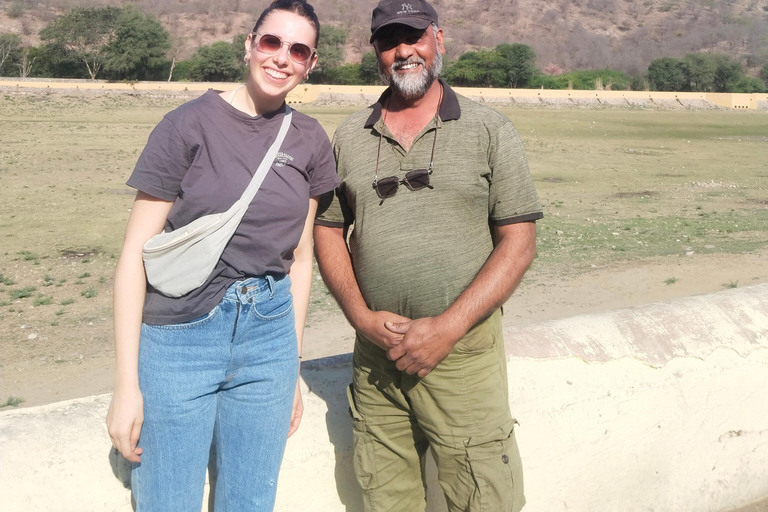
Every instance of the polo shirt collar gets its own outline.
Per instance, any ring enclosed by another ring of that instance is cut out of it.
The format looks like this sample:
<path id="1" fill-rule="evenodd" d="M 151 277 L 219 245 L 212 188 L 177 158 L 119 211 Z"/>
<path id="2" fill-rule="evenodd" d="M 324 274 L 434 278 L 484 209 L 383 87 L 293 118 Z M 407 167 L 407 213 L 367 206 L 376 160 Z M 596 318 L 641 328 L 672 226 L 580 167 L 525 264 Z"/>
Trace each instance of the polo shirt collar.
<path id="1" fill-rule="evenodd" d="M 439 116 L 441 121 L 458 120 L 461 114 L 461 110 L 456 93 L 442 79 L 438 79 L 443 88 L 443 95 L 442 102 L 440 106 Z M 373 110 L 365 124 L 365 128 L 372 128 L 377 122 L 381 118 L 382 110 L 384 103 L 392 93 L 391 88 L 387 88 L 382 94 L 373 106 Z"/>

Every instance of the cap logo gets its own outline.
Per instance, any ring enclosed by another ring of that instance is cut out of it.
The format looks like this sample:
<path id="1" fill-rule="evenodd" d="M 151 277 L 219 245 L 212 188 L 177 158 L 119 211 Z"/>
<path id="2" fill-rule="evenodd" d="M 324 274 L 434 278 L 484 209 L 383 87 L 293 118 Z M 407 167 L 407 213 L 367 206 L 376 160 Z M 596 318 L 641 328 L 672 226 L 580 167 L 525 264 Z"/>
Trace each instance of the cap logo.
<path id="1" fill-rule="evenodd" d="M 413 8 L 412 4 L 403 3 L 402 5 L 401 3 L 401 10 L 396 13 L 397 15 L 412 14 L 417 14 L 420 12 L 419 11 Z"/>

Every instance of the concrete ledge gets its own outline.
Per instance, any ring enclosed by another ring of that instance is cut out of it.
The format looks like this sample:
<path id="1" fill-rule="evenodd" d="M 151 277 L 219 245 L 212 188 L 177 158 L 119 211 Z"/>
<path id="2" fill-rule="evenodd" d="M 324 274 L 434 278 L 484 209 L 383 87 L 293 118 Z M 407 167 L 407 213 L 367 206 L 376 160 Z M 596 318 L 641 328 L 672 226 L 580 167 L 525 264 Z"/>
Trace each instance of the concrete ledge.
<path id="1" fill-rule="evenodd" d="M 505 329 L 512 411 L 521 424 L 517 434 L 526 470 L 526 512 L 593 511 L 638 511 L 713 512 L 733 509 L 768 497 L 768 413 L 768 284 L 666 303 Z M 112 454 L 103 423 L 110 396 L 106 395 L 0 413 L 0 489 L 4 511 L 130 512 L 130 492 L 124 487 L 125 469 Z M 304 363 L 303 370 L 306 413 L 300 431 L 289 441 L 279 484 L 277 511 L 357 512 L 363 509 L 351 466 L 351 428 L 344 391 L 350 376 L 349 355 Z M 444 511 L 433 473 L 430 477 L 430 512 Z"/>

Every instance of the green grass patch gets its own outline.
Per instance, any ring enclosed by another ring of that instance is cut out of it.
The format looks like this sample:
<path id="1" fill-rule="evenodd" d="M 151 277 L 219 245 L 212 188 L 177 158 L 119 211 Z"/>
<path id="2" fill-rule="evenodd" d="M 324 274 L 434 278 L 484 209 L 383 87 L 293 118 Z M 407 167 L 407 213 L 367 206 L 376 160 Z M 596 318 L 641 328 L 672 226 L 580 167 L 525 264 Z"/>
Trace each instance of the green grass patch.
<path id="1" fill-rule="evenodd" d="M 32 252 L 27 250 L 17 251 L 17 255 L 21 256 L 22 261 L 32 261 L 39 260 L 39 256 Z"/>
<path id="2" fill-rule="evenodd" d="M 31 296 L 36 291 L 36 287 L 32 286 L 28 286 L 20 289 L 10 290 L 10 296 L 12 300 L 27 298 Z"/>
<path id="3" fill-rule="evenodd" d="M 539 222 L 538 249 L 541 262 L 562 265 L 570 263 L 607 263 L 620 259 L 635 259 L 678 254 L 723 252 L 740 253 L 753 251 L 765 246 L 767 242 L 759 236 L 765 236 L 768 218 L 764 210 L 755 209 L 721 213 L 703 218 L 676 216 L 653 216 L 647 213 L 633 217 L 608 219 L 598 216 L 585 223 L 572 219 L 557 217 L 547 217 Z M 638 208 L 629 212 L 642 211 Z"/>
<path id="4" fill-rule="evenodd" d="M 76 301 L 75 300 L 74 298 L 68 298 L 60 301 L 60 305 L 65 306 L 72 304 Z"/>
<path id="5" fill-rule="evenodd" d="M 78 279 L 83 279 L 91 277 L 91 275 L 89 272 L 85 272 L 78 276 L 77 275 Z"/>
<path id="6" fill-rule="evenodd" d="M 678 280 L 678 279 L 674 277 L 669 277 L 671 278 L 667 278 L 664 282 L 665 284 L 670 285 L 675 284 Z"/>
<path id="7" fill-rule="evenodd" d="M 89 299 L 96 297 L 98 294 L 96 290 L 92 287 L 90 287 L 80 292 L 82 297 Z"/>
<path id="8" fill-rule="evenodd" d="M 0 403 L 0 408 L 11 407 L 16 407 L 25 401 L 23 398 L 13 396 L 9 396 L 5 402 L 1 404 Z"/>
<path id="9" fill-rule="evenodd" d="M 38 307 L 36 306 L 40 306 L 49 305 L 53 303 L 53 298 L 49 296 L 47 296 L 39 295 L 33 302 L 33 306 Z"/>

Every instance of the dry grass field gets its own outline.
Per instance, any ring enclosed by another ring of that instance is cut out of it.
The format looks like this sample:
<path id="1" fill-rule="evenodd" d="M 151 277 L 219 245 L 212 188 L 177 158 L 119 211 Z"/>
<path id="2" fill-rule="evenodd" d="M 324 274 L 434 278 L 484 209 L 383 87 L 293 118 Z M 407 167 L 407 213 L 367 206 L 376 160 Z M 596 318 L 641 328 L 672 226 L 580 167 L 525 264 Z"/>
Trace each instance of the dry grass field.
<path id="1" fill-rule="evenodd" d="M 539 255 L 510 308 L 508 323 L 538 320 L 751 284 L 768 280 L 768 191 L 768 116 L 765 112 L 693 111 L 503 109 L 515 123 L 525 143 L 533 175 L 546 212 L 539 224 Z M 124 184 L 150 132 L 163 114 L 189 98 L 182 97 L 115 94 L 60 93 L 0 93 L 0 406 L 31 405 L 108 391 L 112 383 L 111 282 L 133 194 Z M 310 358 L 348 351 L 349 334 L 332 300 L 318 279 L 313 295 L 307 346 Z M 319 119 L 329 134 L 353 108 L 301 108 Z"/>

